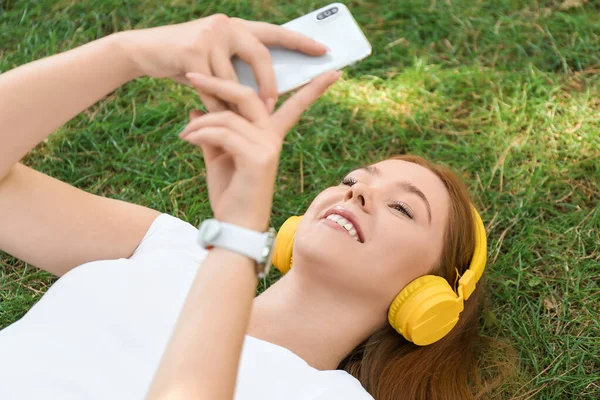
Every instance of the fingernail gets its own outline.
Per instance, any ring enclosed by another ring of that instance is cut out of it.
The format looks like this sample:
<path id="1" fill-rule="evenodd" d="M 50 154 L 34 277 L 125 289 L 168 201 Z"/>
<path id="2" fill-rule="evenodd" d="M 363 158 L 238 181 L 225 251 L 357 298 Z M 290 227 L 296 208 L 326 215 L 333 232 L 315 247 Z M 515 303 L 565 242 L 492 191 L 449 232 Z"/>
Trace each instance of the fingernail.
<path id="1" fill-rule="evenodd" d="M 266 107 L 269 114 L 272 113 L 275 107 L 275 103 L 276 103 L 275 99 L 271 98 L 268 98 L 265 102 Z"/>
<path id="2" fill-rule="evenodd" d="M 325 44 L 321 42 L 315 41 L 319 45 L 328 52 L 332 51 L 331 50 L 331 48 L 326 45 Z"/>

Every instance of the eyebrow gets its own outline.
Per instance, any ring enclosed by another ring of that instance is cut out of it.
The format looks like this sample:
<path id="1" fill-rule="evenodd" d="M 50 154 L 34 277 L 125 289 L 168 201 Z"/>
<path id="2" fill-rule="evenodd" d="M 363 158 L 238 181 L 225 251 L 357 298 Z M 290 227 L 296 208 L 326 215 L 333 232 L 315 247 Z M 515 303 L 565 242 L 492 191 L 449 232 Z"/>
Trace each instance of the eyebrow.
<path id="1" fill-rule="evenodd" d="M 406 181 L 397 181 L 397 186 L 404 190 L 414 194 L 421 198 L 425 204 L 428 213 L 429 223 L 431 225 L 431 207 L 429 202 L 427 198 L 423 192 L 417 187 L 411 183 Z M 370 166 L 365 166 L 359 168 L 365 171 L 372 175 L 381 176 L 381 171 L 377 167 L 368 165 Z"/>

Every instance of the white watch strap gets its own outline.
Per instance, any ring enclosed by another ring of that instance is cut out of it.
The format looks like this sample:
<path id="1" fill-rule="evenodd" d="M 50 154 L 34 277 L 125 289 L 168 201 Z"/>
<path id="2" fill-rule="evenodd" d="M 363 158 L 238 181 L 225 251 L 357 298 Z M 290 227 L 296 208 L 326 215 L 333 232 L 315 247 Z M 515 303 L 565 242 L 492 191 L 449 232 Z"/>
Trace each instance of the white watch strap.
<path id="1" fill-rule="evenodd" d="M 204 235 L 199 235 L 198 240 L 199 245 L 205 248 L 210 245 L 227 249 L 242 254 L 259 262 L 263 261 L 263 253 L 270 233 L 262 233 L 232 224 L 211 219 L 203 222 L 207 224 L 209 232 Z"/>

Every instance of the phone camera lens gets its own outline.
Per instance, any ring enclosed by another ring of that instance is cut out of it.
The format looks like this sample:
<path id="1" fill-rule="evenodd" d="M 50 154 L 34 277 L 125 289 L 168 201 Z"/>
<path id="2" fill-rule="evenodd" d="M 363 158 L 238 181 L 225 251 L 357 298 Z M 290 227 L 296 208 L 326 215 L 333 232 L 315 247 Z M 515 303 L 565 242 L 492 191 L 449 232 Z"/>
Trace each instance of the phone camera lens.
<path id="1" fill-rule="evenodd" d="M 337 7 L 331 7 L 333 8 L 324 11 L 317 15 L 317 19 L 320 20 L 322 20 L 331 16 L 335 14 L 339 11 L 339 8 Z"/>

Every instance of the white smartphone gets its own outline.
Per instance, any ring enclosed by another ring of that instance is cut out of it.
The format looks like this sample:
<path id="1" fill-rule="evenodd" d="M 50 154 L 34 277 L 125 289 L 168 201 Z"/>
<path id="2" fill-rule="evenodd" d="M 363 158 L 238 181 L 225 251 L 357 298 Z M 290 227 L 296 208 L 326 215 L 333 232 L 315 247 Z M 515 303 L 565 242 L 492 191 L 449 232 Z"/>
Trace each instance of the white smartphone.
<path id="1" fill-rule="evenodd" d="M 287 28 L 301 33 L 329 47 L 330 51 L 326 54 L 318 57 L 306 55 L 300 52 L 279 47 L 269 47 L 277 83 L 278 93 L 282 94 L 295 89 L 307 83 L 312 79 L 324 72 L 334 69 L 338 70 L 362 60 L 371 54 L 371 46 L 347 7 L 340 3 L 334 3 L 281 25 Z M 232 62 L 240 83 L 250 87 L 258 92 L 258 86 L 251 67 L 238 57 L 233 57 Z"/>

